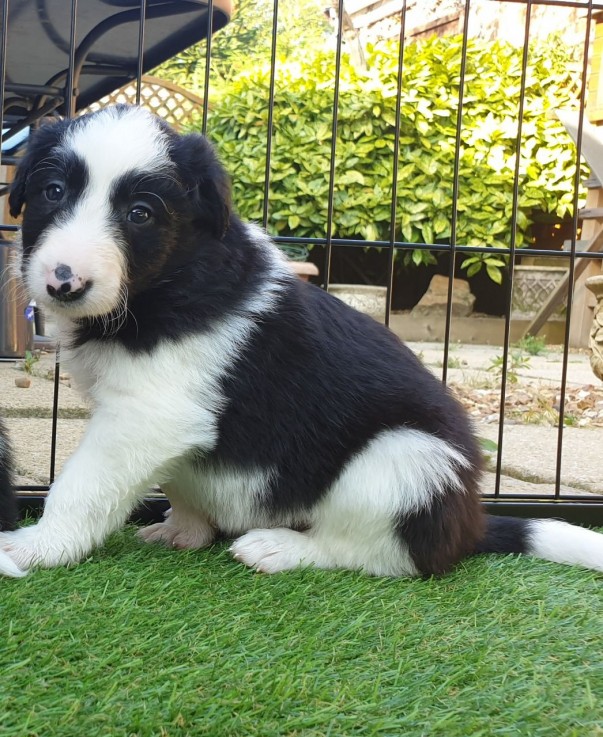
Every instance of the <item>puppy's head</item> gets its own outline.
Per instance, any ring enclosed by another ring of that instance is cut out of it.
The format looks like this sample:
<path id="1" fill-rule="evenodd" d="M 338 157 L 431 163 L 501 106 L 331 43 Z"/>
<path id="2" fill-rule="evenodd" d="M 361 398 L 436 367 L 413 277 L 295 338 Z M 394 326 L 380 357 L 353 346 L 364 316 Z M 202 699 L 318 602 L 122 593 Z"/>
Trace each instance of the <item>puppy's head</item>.
<path id="1" fill-rule="evenodd" d="M 11 215 L 16 218 L 23 209 L 21 271 L 30 295 L 39 305 L 76 319 L 99 317 L 124 308 L 126 297 L 142 292 L 166 276 L 166 269 L 186 263 L 194 251 L 218 242 L 229 225 L 230 201 L 228 180 L 206 139 L 197 135 L 180 136 L 152 114 L 138 107 L 117 106 L 71 121 L 64 121 L 41 128 L 35 133 L 18 168 L 9 199 Z"/>

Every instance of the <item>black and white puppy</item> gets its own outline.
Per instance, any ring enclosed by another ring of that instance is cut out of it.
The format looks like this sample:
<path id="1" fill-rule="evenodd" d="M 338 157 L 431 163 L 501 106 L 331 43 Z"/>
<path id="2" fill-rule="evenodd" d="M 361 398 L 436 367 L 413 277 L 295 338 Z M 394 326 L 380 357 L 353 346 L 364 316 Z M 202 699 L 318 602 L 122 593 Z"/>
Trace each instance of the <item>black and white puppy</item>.
<path id="1" fill-rule="evenodd" d="M 480 454 L 463 409 L 392 332 L 322 291 L 296 279 L 270 239 L 257 227 L 242 223 L 231 211 L 228 179 L 207 141 L 199 135 L 180 136 L 142 108 L 118 107 L 43 128 L 33 136 L 10 193 L 11 214 L 18 216 L 24 206 L 21 270 L 30 296 L 57 319 L 64 361 L 95 407 L 85 437 L 51 489 L 42 518 L 35 526 L 0 534 L 0 547 L 20 569 L 77 562 L 121 525 L 152 483 L 160 483 L 173 507 L 165 521 L 141 530 L 142 539 L 182 548 L 207 547 L 219 532 L 236 538 L 231 548 L 235 559 L 263 572 L 277 572 L 301 566 L 359 569 L 374 575 L 411 576 L 444 573 L 464 557 L 479 552 L 521 552 L 603 571 L 603 536 L 557 521 L 527 521 L 485 517 L 478 496 Z"/>

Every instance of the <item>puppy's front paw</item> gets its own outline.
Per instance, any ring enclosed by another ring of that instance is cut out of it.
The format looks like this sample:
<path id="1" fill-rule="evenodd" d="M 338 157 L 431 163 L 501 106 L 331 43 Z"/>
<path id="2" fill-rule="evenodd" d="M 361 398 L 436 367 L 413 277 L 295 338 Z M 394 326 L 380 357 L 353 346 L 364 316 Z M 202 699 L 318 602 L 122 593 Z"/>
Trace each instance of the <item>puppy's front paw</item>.
<path id="1" fill-rule="evenodd" d="M 49 567 L 74 562 L 75 558 L 68 555 L 57 536 L 50 536 L 37 525 L 33 525 L 13 531 L 0 533 L 0 573 L 10 576 L 17 577 L 25 575 L 29 569 L 36 566 Z"/>
<path id="2" fill-rule="evenodd" d="M 35 546 L 35 535 L 30 531 L 34 528 L 22 528 L 14 531 L 0 533 L 0 572 L 4 575 L 16 577 L 24 576 L 27 572 L 37 561 L 37 552 Z"/>
<path id="3" fill-rule="evenodd" d="M 304 534 L 285 528 L 275 528 L 273 529 L 260 529 L 252 530 L 241 536 L 232 544 L 230 551 L 235 559 L 263 573 L 274 573 L 303 566 L 309 566 L 315 563 L 310 539 Z"/>
<path id="4" fill-rule="evenodd" d="M 0 549 L 0 576 L 5 576 L 17 578 L 27 575 L 27 571 L 20 568 L 10 556 L 7 552 L 5 552 Z"/>

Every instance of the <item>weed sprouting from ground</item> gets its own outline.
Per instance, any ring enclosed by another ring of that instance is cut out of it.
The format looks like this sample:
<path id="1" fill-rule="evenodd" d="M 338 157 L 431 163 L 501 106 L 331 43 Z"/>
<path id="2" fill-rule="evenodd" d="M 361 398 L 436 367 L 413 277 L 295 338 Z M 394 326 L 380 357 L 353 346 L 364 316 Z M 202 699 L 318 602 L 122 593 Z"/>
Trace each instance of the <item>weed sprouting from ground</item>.
<path id="1" fill-rule="evenodd" d="M 514 346 L 521 352 L 526 353 L 532 356 L 537 356 L 546 354 L 548 351 L 546 342 L 546 338 L 537 336 L 526 335 L 517 342 Z"/>
<path id="2" fill-rule="evenodd" d="M 518 352 L 512 352 L 508 354 L 507 361 L 506 380 L 512 384 L 516 384 L 519 380 L 519 376 L 518 371 L 522 369 L 526 369 L 530 367 L 530 359 Z M 491 359 L 490 364 L 486 369 L 491 372 L 498 378 L 502 380 L 505 362 L 504 355 L 500 355 Z"/>

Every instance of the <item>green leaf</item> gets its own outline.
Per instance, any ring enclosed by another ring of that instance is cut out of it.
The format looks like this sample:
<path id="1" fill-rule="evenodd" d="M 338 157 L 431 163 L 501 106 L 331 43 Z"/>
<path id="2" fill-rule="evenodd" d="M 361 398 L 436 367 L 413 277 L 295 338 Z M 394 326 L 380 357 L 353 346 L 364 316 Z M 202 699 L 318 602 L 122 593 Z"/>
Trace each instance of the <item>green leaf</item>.
<path id="1" fill-rule="evenodd" d="M 419 249 L 415 249 L 412 253 L 412 260 L 414 264 L 418 266 L 419 265 L 423 262 L 423 258 L 422 251 Z"/>
<path id="2" fill-rule="evenodd" d="M 502 274 L 499 268 L 489 265 L 486 266 L 487 273 L 491 280 L 497 284 L 501 285 L 502 281 Z"/>
<path id="3" fill-rule="evenodd" d="M 498 444 L 490 439 L 482 437 L 478 437 L 478 441 L 481 448 L 484 452 L 491 453 L 498 453 Z"/>
<path id="4" fill-rule="evenodd" d="M 421 224 L 421 229 L 425 243 L 432 244 L 434 240 L 434 233 L 432 223 L 428 221 Z"/>

